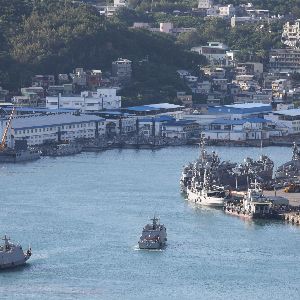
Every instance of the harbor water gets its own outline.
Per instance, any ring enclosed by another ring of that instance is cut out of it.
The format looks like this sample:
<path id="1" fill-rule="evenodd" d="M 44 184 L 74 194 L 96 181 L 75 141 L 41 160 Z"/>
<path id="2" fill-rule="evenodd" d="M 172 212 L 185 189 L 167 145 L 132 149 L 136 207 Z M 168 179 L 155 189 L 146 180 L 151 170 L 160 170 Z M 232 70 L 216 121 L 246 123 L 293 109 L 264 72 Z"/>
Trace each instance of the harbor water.
<path id="1" fill-rule="evenodd" d="M 179 182 L 182 166 L 189 161 L 193 161 L 200 153 L 197 147 L 174 147 L 155 151 L 145 150 L 111 150 L 101 153 L 84 153 L 74 156 L 55 158 L 43 158 L 35 162 L 20 164 L 2 164 L 0 175 L 1 188 L 0 233 L 6 233 L 26 248 L 30 242 L 33 254 L 26 267 L 0 272 L 0 299 L 236 299 L 300 299 L 300 250 L 300 227 L 269 221 L 247 221 L 224 214 L 222 210 L 203 208 L 188 203 L 180 193 Z M 167 227 L 168 245 L 163 251 L 148 251 L 138 250 L 137 243 L 143 227 L 155 213 Z M 217 147 L 217 151 L 222 159 L 241 161 L 247 156 L 257 158 L 262 150 L 255 148 Z M 263 148 L 263 152 L 271 157 L 277 166 L 291 158 L 291 149 L 282 147 Z"/>

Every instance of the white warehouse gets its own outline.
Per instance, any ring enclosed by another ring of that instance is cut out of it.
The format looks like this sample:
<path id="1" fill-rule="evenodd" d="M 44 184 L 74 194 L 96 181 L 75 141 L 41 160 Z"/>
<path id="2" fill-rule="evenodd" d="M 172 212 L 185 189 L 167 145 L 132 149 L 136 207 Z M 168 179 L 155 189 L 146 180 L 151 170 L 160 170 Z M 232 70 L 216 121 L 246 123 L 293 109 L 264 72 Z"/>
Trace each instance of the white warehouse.
<path id="1" fill-rule="evenodd" d="M 86 115 L 77 116 L 68 114 L 61 114 L 59 115 L 49 115 L 26 117 L 15 118 L 12 123 L 11 134 L 15 140 L 27 140 L 28 145 L 40 145 L 47 141 L 51 141 L 66 140 L 71 141 L 80 138 L 94 138 L 105 134 L 106 126 L 105 119 L 96 116 Z M 2 133 L 7 120 L 2 120 L 1 124 L 2 126 Z M 11 144 L 10 135 L 8 137 L 8 144 Z"/>
<path id="2" fill-rule="evenodd" d="M 116 96 L 117 88 L 101 88 L 94 92 L 90 91 L 86 91 L 82 92 L 80 96 L 61 96 L 61 95 L 53 97 L 47 96 L 46 99 L 46 108 L 53 109 L 76 109 L 82 112 L 91 112 L 100 111 L 106 109 L 108 110 L 113 109 L 119 109 L 121 106 L 121 96 Z"/>

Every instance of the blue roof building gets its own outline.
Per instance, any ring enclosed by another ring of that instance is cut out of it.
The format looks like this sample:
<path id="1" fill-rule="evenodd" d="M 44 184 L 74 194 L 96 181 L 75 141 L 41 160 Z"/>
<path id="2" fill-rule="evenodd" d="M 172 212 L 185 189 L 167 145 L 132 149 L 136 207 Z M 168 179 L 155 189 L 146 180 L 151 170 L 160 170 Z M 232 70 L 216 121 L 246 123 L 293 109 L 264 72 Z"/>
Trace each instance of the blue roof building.
<path id="1" fill-rule="evenodd" d="M 213 114 L 219 114 L 230 115 L 234 114 L 243 115 L 260 115 L 268 113 L 272 111 L 272 107 L 271 104 L 253 103 L 246 103 L 244 104 L 238 104 L 219 106 L 212 106 L 208 107 L 208 113 Z"/>
<path id="2" fill-rule="evenodd" d="M 165 137 L 170 138 L 174 138 L 185 139 L 193 137 L 198 137 L 200 133 L 200 125 L 196 122 L 193 120 L 173 120 L 163 123 L 162 130 L 162 135 Z"/>
<path id="3" fill-rule="evenodd" d="M 161 116 L 150 117 L 140 118 L 138 119 L 139 129 L 139 133 L 143 135 L 148 137 L 151 136 L 161 136 L 162 134 L 162 128 L 163 124 L 170 122 L 175 120 L 175 118 L 171 116 L 165 115 L 159 115 Z"/>
<path id="4" fill-rule="evenodd" d="M 262 118 L 254 117 L 253 118 L 233 119 L 228 119 L 220 118 L 222 119 L 217 119 L 210 123 L 209 129 L 204 132 L 205 137 L 212 140 L 217 140 L 222 141 L 226 140 L 231 141 L 237 141 L 256 140 L 269 139 L 270 134 L 279 135 L 278 131 L 274 130 L 274 124 L 270 121 Z"/>
<path id="5" fill-rule="evenodd" d="M 136 114 L 138 116 L 154 115 L 162 113 L 172 112 L 176 111 L 181 110 L 185 107 L 182 106 L 168 103 L 161 103 L 157 104 L 152 104 L 139 106 L 135 106 L 124 108 L 123 111 Z"/>

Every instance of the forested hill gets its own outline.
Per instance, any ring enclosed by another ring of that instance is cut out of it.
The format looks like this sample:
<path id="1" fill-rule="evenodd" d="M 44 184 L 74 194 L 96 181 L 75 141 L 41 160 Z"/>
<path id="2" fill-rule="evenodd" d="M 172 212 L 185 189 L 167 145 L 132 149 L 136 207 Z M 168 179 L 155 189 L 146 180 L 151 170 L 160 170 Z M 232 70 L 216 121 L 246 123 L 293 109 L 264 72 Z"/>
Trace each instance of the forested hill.
<path id="1" fill-rule="evenodd" d="M 75 67 L 94 68 L 105 70 L 110 70 L 112 61 L 120 57 L 131 59 L 138 67 L 138 62 L 148 56 L 149 62 L 144 75 L 137 66 L 133 76 L 143 76 L 144 84 L 148 81 L 151 89 L 151 81 L 147 76 L 152 76 L 152 86 L 159 90 L 170 84 L 180 84 L 174 71 L 178 68 L 188 68 L 203 63 L 203 58 L 193 53 L 186 52 L 175 43 L 174 39 L 166 35 L 154 34 L 146 31 L 130 30 L 121 24 L 105 21 L 93 7 L 67 0 L 0 0 L 0 85 L 11 90 L 15 90 L 29 83 L 32 74 L 54 74 L 72 71 Z M 158 72 L 158 74 L 151 74 L 151 72 Z"/>

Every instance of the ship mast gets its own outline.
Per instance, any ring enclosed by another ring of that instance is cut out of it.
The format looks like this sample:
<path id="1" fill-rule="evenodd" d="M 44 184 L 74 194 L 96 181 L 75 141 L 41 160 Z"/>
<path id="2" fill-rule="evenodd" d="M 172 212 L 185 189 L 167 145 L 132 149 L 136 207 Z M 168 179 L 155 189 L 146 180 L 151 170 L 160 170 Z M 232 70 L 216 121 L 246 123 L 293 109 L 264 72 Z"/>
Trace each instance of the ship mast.
<path id="1" fill-rule="evenodd" d="M 6 147 L 6 140 L 8 132 L 8 130 L 10 127 L 12 122 L 13 116 L 15 112 L 15 107 L 13 107 L 12 111 L 8 120 L 8 122 L 3 133 L 1 142 L 0 147 L 0 151 L 3 151 Z"/>
<path id="2" fill-rule="evenodd" d="M 298 147 L 296 143 L 297 142 L 293 142 L 293 153 L 292 160 L 299 160 L 299 152 Z"/>
<path id="3" fill-rule="evenodd" d="M 200 158 L 202 162 L 205 160 L 205 140 L 203 136 L 200 140 Z"/>

